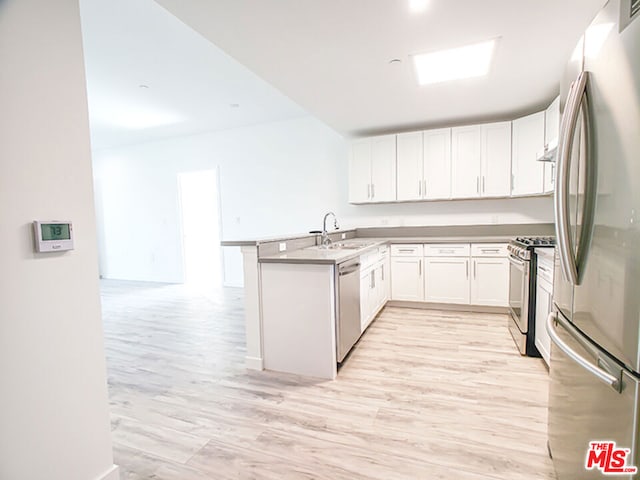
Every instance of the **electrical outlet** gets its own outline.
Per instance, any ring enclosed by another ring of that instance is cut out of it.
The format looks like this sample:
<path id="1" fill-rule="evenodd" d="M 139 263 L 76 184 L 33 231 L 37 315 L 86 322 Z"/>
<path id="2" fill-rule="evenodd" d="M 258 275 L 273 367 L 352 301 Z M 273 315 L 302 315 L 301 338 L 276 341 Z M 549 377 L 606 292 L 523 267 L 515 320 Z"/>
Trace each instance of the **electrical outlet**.
<path id="1" fill-rule="evenodd" d="M 346 239 L 346 233 L 342 233 L 341 235 L 341 239 L 343 240 Z"/>
<path id="2" fill-rule="evenodd" d="M 287 242 L 283 242 L 279 243 L 279 251 L 282 252 L 286 251 L 287 246 L 286 243 Z"/>
<path id="3" fill-rule="evenodd" d="M 387 225 L 389 224 L 389 220 L 386 218 L 385 218 L 381 220 L 381 225 Z"/>
<path id="4" fill-rule="evenodd" d="M 499 221 L 499 217 L 496 215 L 492 215 L 491 217 L 491 221 L 493 224 L 497 224 Z"/>

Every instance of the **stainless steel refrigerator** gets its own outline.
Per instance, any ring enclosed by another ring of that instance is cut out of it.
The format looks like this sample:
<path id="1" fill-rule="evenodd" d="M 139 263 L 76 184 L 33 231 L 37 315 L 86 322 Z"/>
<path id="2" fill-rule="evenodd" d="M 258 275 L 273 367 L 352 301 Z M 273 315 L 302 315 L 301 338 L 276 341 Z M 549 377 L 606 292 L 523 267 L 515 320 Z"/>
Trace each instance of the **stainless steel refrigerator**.
<path id="1" fill-rule="evenodd" d="M 548 428 L 549 448 L 559 480 L 583 480 L 599 478 L 640 479 L 640 474 L 624 473 L 623 467 L 640 466 L 639 424 L 640 420 L 639 386 L 640 376 L 639 336 L 640 324 L 640 12 L 640 0 L 610 0 L 586 30 L 567 66 L 561 86 L 562 121 L 557 157 L 555 206 L 557 251 L 553 311 L 547 320 L 547 329 L 552 339 Z M 605 445 L 615 441 L 618 457 L 607 454 Z M 603 442 L 592 447 L 589 442 Z M 607 468 L 614 476 L 604 474 Z"/>

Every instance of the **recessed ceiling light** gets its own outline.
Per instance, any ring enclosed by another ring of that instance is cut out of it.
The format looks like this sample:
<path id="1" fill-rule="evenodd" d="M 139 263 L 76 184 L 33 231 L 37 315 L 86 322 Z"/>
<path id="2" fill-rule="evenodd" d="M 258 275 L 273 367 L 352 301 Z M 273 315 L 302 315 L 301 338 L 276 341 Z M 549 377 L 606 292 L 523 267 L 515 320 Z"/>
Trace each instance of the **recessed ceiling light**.
<path id="1" fill-rule="evenodd" d="M 427 9 L 429 2 L 429 0 L 409 0 L 409 8 L 412 13 L 419 13 L 423 12 Z"/>
<path id="2" fill-rule="evenodd" d="M 456 48 L 421 54 L 413 55 L 413 58 L 419 84 L 423 85 L 459 79 L 476 77 L 486 75 L 489 71 L 496 40 L 496 39 Z"/>
<path id="3" fill-rule="evenodd" d="M 139 88 L 144 89 L 149 89 L 149 86 L 145 84 L 141 84 L 140 83 Z"/>
<path id="4" fill-rule="evenodd" d="M 240 106 L 240 104 L 238 103 L 231 103 L 228 105 L 232 108 L 239 108 Z"/>

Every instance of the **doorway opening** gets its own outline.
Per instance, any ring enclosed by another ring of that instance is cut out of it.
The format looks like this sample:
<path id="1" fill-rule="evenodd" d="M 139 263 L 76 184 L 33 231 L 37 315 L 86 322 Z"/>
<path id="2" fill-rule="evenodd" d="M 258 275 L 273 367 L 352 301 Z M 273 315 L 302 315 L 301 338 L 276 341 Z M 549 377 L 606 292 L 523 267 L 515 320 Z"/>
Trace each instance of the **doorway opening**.
<path id="1" fill-rule="evenodd" d="M 181 173 L 178 175 L 180 209 L 182 224 L 182 232 L 184 283 L 195 288 L 207 290 L 211 288 L 222 286 L 222 262 L 220 242 L 220 227 L 218 177 L 216 170 L 206 170 Z"/>

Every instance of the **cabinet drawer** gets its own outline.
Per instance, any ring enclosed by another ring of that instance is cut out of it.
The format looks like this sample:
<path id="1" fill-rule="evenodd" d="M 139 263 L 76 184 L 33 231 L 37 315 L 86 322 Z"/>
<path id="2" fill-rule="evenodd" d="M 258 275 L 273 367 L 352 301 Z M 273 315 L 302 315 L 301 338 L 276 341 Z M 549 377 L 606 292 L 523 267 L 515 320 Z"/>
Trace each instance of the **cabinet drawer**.
<path id="1" fill-rule="evenodd" d="M 484 243 L 480 244 L 471 244 L 471 252 L 472 256 L 477 257 L 508 257 L 507 244 L 503 243 Z"/>
<path id="2" fill-rule="evenodd" d="M 539 280 L 546 281 L 549 285 L 553 285 L 553 264 L 548 264 L 545 262 L 543 263 L 539 263 L 537 269 L 537 276 Z"/>
<path id="3" fill-rule="evenodd" d="M 423 257 L 423 245 L 419 244 L 398 244 L 396 245 L 391 245 L 391 256 L 396 257 Z"/>
<path id="4" fill-rule="evenodd" d="M 387 245 L 382 246 L 378 247 L 376 257 L 377 261 L 384 261 L 389 255 L 389 250 Z"/>
<path id="5" fill-rule="evenodd" d="M 371 250 L 364 254 L 360 256 L 361 266 L 361 270 L 366 269 L 377 263 L 385 261 L 389 255 L 388 252 L 388 246 L 384 245 Z"/>
<path id="6" fill-rule="evenodd" d="M 468 257 L 470 253 L 470 244 L 425 244 L 425 256 L 430 257 Z"/>

